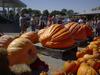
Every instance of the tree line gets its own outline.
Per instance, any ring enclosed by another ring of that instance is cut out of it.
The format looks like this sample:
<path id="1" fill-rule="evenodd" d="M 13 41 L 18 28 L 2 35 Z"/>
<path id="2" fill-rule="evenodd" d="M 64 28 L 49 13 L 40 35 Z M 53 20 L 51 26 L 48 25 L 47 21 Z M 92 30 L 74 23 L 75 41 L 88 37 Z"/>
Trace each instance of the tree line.
<path id="1" fill-rule="evenodd" d="M 34 14 L 36 16 L 44 15 L 45 16 L 53 16 L 58 15 L 70 17 L 71 16 L 76 14 L 78 13 L 73 10 L 61 9 L 60 11 L 58 10 L 54 10 L 50 12 L 46 9 L 45 11 L 44 9 L 42 13 L 40 10 L 28 8 L 29 9 L 23 9 L 22 13 L 23 12 L 26 12 L 30 14 Z"/>

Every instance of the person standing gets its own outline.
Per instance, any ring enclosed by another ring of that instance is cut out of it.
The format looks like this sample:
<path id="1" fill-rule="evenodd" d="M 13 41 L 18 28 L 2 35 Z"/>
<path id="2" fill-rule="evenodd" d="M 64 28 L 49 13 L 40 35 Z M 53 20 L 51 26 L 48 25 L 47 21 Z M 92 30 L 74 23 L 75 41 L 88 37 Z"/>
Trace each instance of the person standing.
<path id="1" fill-rule="evenodd" d="M 98 20 L 96 28 L 96 33 L 97 31 L 98 36 L 100 36 L 100 20 Z"/>
<path id="2" fill-rule="evenodd" d="M 26 32 L 29 25 L 29 21 L 27 17 L 26 17 L 24 13 L 21 13 L 19 19 L 19 23 L 21 31 L 20 33 L 22 34 L 22 33 Z"/>
<path id="3" fill-rule="evenodd" d="M 30 23 L 32 31 L 35 31 L 36 27 L 36 20 L 34 15 L 32 15 Z"/>

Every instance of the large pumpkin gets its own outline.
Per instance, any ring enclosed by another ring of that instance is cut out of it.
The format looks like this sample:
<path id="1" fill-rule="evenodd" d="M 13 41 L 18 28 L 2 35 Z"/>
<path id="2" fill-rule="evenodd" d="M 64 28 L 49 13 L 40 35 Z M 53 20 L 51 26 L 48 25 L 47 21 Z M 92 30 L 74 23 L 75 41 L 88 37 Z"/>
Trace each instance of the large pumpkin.
<path id="1" fill-rule="evenodd" d="M 38 37 L 37 33 L 30 31 L 31 32 L 27 32 L 21 35 L 20 37 L 29 39 L 30 40 L 34 43 L 38 42 Z"/>
<path id="2" fill-rule="evenodd" d="M 36 49 L 30 40 L 29 40 L 25 38 L 18 38 L 16 39 L 10 43 L 7 49 L 8 53 L 8 57 L 10 65 L 19 64 L 23 64 L 23 63 L 27 64 L 31 62 L 32 60 L 34 62 L 35 61 L 37 57 L 37 53 Z"/>
<path id="3" fill-rule="evenodd" d="M 46 29 L 42 29 L 38 31 L 38 36 L 40 36 L 45 30 Z"/>
<path id="4" fill-rule="evenodd" d="M 14 38 L 11 36 L 8 35 L 4 35 L 0 37 L 0 48 L 3 47 L 3 48 L 7 48 L 10 43 L 12 42 Z"/>
<path id="5" fill-rule="evenodd" d="M 65 27 L 58 24 L 54 24 L 52 25 L 46 29 L 45 30 L 42 34 L 41 34 L 39 39 L 43 46 L 51 48 L 67 48 L 71 46 L 75 43 L 75 40 L 71 38 L 71 35 L 67 28 L 65 28 Z"/>
<path id="6" fill-rule="evenodd" d="M 80 25 L 79 29 L 75 32 L 74 37 L 76 40 L 80 40 L 84 41 L 88 38 L 87 37 L 85 30 L 84 30 L 82 25 Z"/>
<path id="7" fill-rule="evenodd" d="M 93 35 L 93 31 L 91 27 L 89 25 L 85 24 L 81 24 L 83 28 L 86 33 L 87 37 L 91 37 Z"/>
<path id="8" fill-rule="evenodd" d="M 78 75 L 98 75 L 96 71 L 90 66 L 86 63 L 82 63 L 78 69 L 77 74 Z"/>
<path id="9" fill-rule="evenodd" d="M 85 41 L 87 38 L 85 31 L 83 28 L 83 26 L 78 24 L 79 23 L 73 22 L 69 23 L 64 26 L 70 31 L 72 35 L 75 40 L 80 40 Z"/>

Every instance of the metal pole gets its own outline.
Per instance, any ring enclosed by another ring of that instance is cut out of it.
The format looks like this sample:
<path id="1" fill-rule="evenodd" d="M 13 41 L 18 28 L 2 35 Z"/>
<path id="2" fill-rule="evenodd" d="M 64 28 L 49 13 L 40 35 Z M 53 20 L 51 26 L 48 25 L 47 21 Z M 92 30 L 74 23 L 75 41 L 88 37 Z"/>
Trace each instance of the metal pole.
<path id="1" fill-rule="evenodd" d="M 5 7 L 4 0 L 2 0 L 2 3 L 3 15 L 5 14 Z"/>

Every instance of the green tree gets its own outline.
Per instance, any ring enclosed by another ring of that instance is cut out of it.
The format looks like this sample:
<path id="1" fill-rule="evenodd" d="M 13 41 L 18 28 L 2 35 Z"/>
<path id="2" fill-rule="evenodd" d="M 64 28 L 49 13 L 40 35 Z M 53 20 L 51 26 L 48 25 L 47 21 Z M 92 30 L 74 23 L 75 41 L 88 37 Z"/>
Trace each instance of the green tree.
<path id="1" fill-rule="evenodd" d="M 44 16 L 48 16 L 49 15 L 49 11 L 48 10 L 44 10 L 43 13 Z"/>
<path id="2" fill-rule="evenodd" d="M 35 9 L 31 12 L 36 16 L 40 16 L 41 15 L 41 11 L 39 10 L 35 10 Z"/>
<path id="3" fill-rule="evenodd" d="M 60 11 L 56 10 L 52 11 L 50 14 L 51 16 L 60 15 Z"/>
<path id="4" fill-rule="evenodd" d="M 28 10 L 27 9 L 23 9 L 22 8 L 21 13 L 25 14 L 23 13 L 28 13 Z"/>
<path id="5" fill-rule="evenodd" d="M 27 10 L 29 14 L 32 14 L 33 10 L 30 8 L 27 9 Z"/>
<path id="6" fill-rule="evenodd" d="M 74 15 L 75 14 L 73 10 L 68 10 L 67 12 L 67 16 L 70 17 Z"/>
<path id="7" fill-rule="evenodd" d="M 62 9 L 60 14 L 63 16 L 66 16 L 67 10 L 68 9 Z"/>

